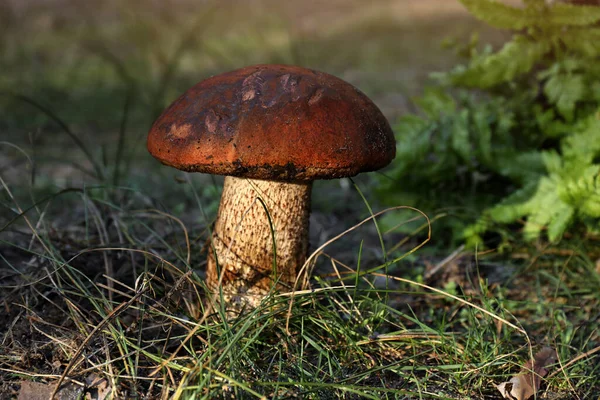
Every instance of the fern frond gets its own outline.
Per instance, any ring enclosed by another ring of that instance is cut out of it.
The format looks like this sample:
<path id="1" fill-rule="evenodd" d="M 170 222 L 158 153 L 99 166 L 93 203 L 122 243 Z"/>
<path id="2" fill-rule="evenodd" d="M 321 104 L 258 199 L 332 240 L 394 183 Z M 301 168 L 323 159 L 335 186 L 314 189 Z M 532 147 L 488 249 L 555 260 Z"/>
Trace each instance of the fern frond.
<path id="1" fill-rule="evenodd" d="M 495 224 L 512 223 L 529 214 L 532 209 L 531 205 L 532 198 L 538 189 L 538 183 L 530 183 L 524 187 L 516 191 L 505 199 L 502 203 L 491 208 L 485 211 L 476 222 L 466 227 L 463 231 L 463 237 L 469 247 L 474 247 L 483 244 L 481 235 L 492 228 Z"/>
<path id="2" fill-rule="evenodd" d="M 491 55 L 483 56 L 474 59 L 467 68 L 458 69 L 450 74 L 450 79 L 455 85 L 469 87 L 489 88 L 504 82 L 512 81 L 517 77 L 530 71 L 536 63 L 542 60 L 545 55 L 552 49 L 552 42 L 551 38 L 537 41 L 522 35 L 517 35 L 513 40 L 509 42 L 499 51 Z"/>
<path id="3" fill-rule="evenodd" d="M 556 3 L 551 6 L 547 6 L 542 2 L 528 4 L 525 8 L 512 7 L 495 0 L 460 0 L 463 5 L 476 17 L 481 20 L 494 27 L 502 29 L 519 30 L 532 27 L 565 26 L 584 26 L 593 24 L 600 21 L 600 8 L 589 6 L 578 6 L 566 3 Z"/>
<path id="4" fill-rule="evenodd" d="M 587 168 L 576 178 L 566 181 L 557 188 L 557 194 L 563 202 L 570 205 L 579 211 L 581 215 L 588 217 L 596 218 L 600 218 L 600 179 L 599 175 L 600 169 L 600 165 L 592 165 Z"/>
<path id="5" fill-rule="evenodd" d="M 574 208 L 563 205 L 560 209 L 556 210 L 555 214 L 553 219 L 549 222 L 547 230 L 547 235 L 550 241 L 557 242 L 563 236 L 565 231 L 567 230 L 574 220 L 574 216 L 575 212 Z"/>
<path id="6" fill-rule="evenodd" d="M 588 26 L 600 22 L 600 7 L 590 6 L 575 5 L 567 3 L 558 3 L 558 2 L 549 8 L 549 12 L 543 16 L 545 23 L 561 26 Z"/>
<path id="7" fill-rule="evenodd" d="M 476 223 L 465 227 L 454 224 L 453 228 L 462 230 L 464 240 L 470 245 L 481 244 L 483 234 L 489 230 L 501 231 L 500 225 L 524 220 L 522 235 L 527 239 L 536 239 L 544 233 L 550 241 L 558 241 L 574 222 L 583 223 L 589 231 L 600 231 L 600 69 L 600 7 L 576 6 L 548 0 L 525 0 L 522 8 L 512 7 L 499 0 L 460 0 L 473 15 L 493 26 L 517 31 L 499 51 L 493 51 L 490 45 L 478 52 L 473 41 L 463 51 L 471 60 L 448 73 L 435 74 L 442 84 L 459 92 L 451 97 L 439 91 L 429 91 L 419 103 L 425 117 L 399 130 L 398 160 L 394 171 L 403 183 L 402 193 L 412 193 L 416 202 L 447 206 L 471 204 L 480 215 Z M 498 203 L 498 198 L 516 186 L 521 188 Z M 463 189 L 467 187 L 478 188 L 467 195 Z M 461 193 L 459 197 L 451 197 L 452 191 Z"/>
<path id="8" fill-rule="evenodd" d="M 488 114 L 482 112 L 480 113 L 475 113 L 473 116 L 474 127 L 477 134 L 476 136 L 477 138 L 478 151 L 484 164 L 488 165 L 492 163 L 492 133 Z"/>
<path id="9" fill-rule="evenodd" d="M 600 218 L 600 191 L 598 190 L 598 186 L 596 183 L 596 190 L 587 197 L 581 204 L 580 212 L 584 217 L 595 218 L 597 219 Z"/>
<path id="10" fill-rule="evenodd" d="M 590 58 L 595 58 L 600 56 L 600 28 L 588 27 L 584 27 L 580 28 L 572 28 L 565 31 L 560 35 L 560 39 L 567 49 L 569 50 Z"/>
<path id="11" fill-rule="evenodd" d="M 470 159 L 472 155 L 470 139 L 469 120 L 470 113 L 468 109 L 464 109 L 459 112 L 453 120 L 451 130 L 451 144 L 452 148 L 465 162 L 470 163 Z"/>
<path id="12" fill-rule="evenodd" d="M 561 118 L 557 116 L 555 111 L 553 108 L 545 109 L 538 105 L 534 109 L 534 114 L 536 121 L 538 127 L 545 137 L 552 138 L 556 138 L 567 135 L 573 131 L 573 124 L 565 122 Z"/>
<path id="13" fill-rule="evenodd" d="M 561 151 L 565 159 L 574 162 L 590 164 L 594 158 L 600 156 L 600 119 L 593 115 L 587 118 L 580 123 L 571 135 L 564 138 L 561 142 Z"/>
<path id="14" fill-rule="evenodd" d="M 542 160 L 547 171 L 551 174 L 559 174 L 563 168 L 563 160 L 556 150 L 552 150 L 542 152 Z"/>
<path id="15" fill-rule="evenodd" d="M 530 203 L 531 199 L 535 194 L 538 189 L 538 182 L 531 182 L 524 187 L 514 192 L 509 196 L 504 199 L 501 203 L 489 209 L 486 213 L 493 221 L 503 223 L 511 223 L 526 215 L 531 210 Z"/>
<path id="16" fill-rule="evenodd" d="M 491 227 L 493 222 L 487 215 L 483 215 L 474 223 L 464 228 L 462 233 L 462 237 L 465 241 L 465 243 L 468 248 L 476 248 L 483 245 L 483 239 L 481 235 L 488 231 Z"/>
<path id="17" fill-rule="evenodd" d="M 532 21 L 536 16 L 535 12 L 531 12 L 528 8 L 523 9 L 509 6 L 498 1 L 492 0 L 459 0 L 468 10 L 472 14 L 477 18 L 496 28 L 504 29 L 519 30 L 531 25 Z"/>
<path id="18" fill-rule="evenodd" d="M 503 151 L 496 151 L 494 154 L 494 170 L 500 175 L 510 179 L 515 182 L 520 184 L 524 184 L 528 182 L 536 182 L 546 172 L 542 158 L 542 152 L 536 150 L 521 152 L 516 152 L 514 148 L 510 148 Z"/>
<path id="19" fill-rule="evenodd" d="M 443 114 L 449 114 L 455 111 L 456 103 L 452 97 L 438 88 L 427 87 L 423 95 L 414 101 L 427 116 L 434 119 Z"/>
<path id="20" fill-rule="evenodd" d="M 553 233 L 564 232 L 572 220 L 572 217 L 567 220 L 558 217 L 569 212 L 572 207 L 561 200 L 557 192 L 557 186 L 561 184 L 559 178 L 555 176 L 541 178 L 536 193 L 527 204 L 528 208 L 528 214 L 526 223 L 523 229 L 523 235 L 526 240 L 533 240 L 539 237 L 543 229 L 553 223 Z M 561 237 L 549 237 L 550 241 L 555 242 Z"/>
<path id="21" fill-rule="evenodd" d="M 567 228 L 574 222 L 577 215 L 587 218 L 600 218 L 600 179 L 598 175 L 600 166 L 591 166 L 584 171 L 578 170 L 579 174 L 576 178 L 566 177 L 562 174 L 554 173 L 549 176 L 541 177 L 536 185 L 529 185 L 506 198 L 501 204 L 489 209 L 486 213 L 492 221 L 499 223 L 512 223 L 525 216 L 526 220 L 522 235 L 528 240 L 537 239 L 545 228 L 548 239 L 552 242 L 559 241 Z M 550 153 L 549 158 L 556 164 L 557 153 Z"/>
<path id="22" fill-rule="evenodd" d="M 583 77 L 579 74 L 555 74 L 546 81 L 543 89 L 549 101 L 555 104 L 561 115 L 568 121 L 573 120 L 575 106 L 577 102 L 581 101 L 584 97 L 587 91 Z"/>
<path id="23" fill-rule="evenodd" d="M 430 150 L 430 138 L 432 125 L 433 124 L 416 115 L 406 115 L 401 118 L 395 126 L 397 140 L 396 151 L 396 162 L 394 166 L 393 174 L 403 175 L 415 164 L 426 158 Z"/>

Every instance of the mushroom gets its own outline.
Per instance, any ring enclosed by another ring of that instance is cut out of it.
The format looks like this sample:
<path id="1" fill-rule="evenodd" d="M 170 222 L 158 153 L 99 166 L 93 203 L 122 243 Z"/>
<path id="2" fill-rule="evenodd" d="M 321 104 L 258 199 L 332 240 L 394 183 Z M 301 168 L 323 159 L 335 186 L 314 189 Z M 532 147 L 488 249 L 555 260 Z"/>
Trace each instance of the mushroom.
<path id="1" fill-rule="evenodd" d="M 225 175 L 222 197 L 212 235 L 212 249 L 208 257 L 206 276 L 207 286 L 211 292 L 222 291 L 225 302 L 237 308 L 246 305 L 256 307 L 272 287 L 285 292 L 293 287 L 308 253 L 308 232 L 312 181 L 353 176 L 361 172 L 377 170 L 389 164 L 395 156 L 395 139 L 389 124 L 377 106 L 365 95 L 347 82 L 328 74 L 295 66 L 279 65 L 257 65 L 247 67 L 209 78 L 193 86 L 167 108 L 151 127 L 147 143 L 149 152 L 164 164 L 186 171 Z"/>

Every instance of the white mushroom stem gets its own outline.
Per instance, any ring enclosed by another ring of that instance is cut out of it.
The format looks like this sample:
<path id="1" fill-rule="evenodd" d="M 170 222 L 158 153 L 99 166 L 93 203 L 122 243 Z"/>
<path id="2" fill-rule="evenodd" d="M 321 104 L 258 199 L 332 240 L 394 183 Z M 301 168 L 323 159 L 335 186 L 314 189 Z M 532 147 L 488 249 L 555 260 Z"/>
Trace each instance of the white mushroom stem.
<path id="1" fill-rule="evenodd" d="M 291 290 L 296 280 L 297 274 L 307 257 L 311 183 L 288 183 L 232 177 L 228 176 L 225 180 L 220 206 L 212 237 L 212 250 L 208 258 L 207 275 L 207 285 L 213 293 L 221 289 L 226 303 L 239 306 L 246 304 L 255 308 L 276 283 L 276 289 L 282 291 Z"/>

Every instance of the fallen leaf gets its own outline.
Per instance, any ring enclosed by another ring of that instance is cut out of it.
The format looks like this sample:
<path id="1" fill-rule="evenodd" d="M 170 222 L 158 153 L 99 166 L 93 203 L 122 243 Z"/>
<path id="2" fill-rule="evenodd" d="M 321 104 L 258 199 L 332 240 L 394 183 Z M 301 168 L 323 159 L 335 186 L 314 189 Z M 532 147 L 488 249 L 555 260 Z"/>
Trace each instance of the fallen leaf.
<path id="1" fill-rule="evenodd" d="M 87 400 L 105 400 L 111 392 L 111 388 L 107 379 L 99 376 L 96 374 L 92 373 L 85 380 L 87 388 L 87 392 L 85 398 Z"/>
<path id="2" fill-rule="evenodd" d="M 523 400 L 529 399 L 535 393 L 533 388 L 527 379 L 526 375 L 521 374 L 511 378 L 510 381 L 502 383 L 496 386 L 504 398 L 510 399 Z"/>
<path id="3" fill-rule="evenodd" d="M 49 399 L 54 390 L 54 386 L 49 385 L 37 382 L 27 381 L 20 381 L 20 388 L 18 396 L 18 400 L 45 400 Z"/>
<path id="4" fill-rule="evenodd" d="M 535 354 L 534 359 L 525 363 L 519 374 L 508 380 L 510 381 L 495 385 L 505 399 L 520 400 L 526 400 L 532 397 L 539 390 L 542 378 L 547 375 L 548 371 L 545 367 L 557 361 L 557 355 L 554 349 L 550 347 L 545 347 Z"/>
<path id="5" fill-rule="evenodd" d="M 48 400 L 52 395 L 56 386 L 55 384 L 51 384 L 51 385 L 38 382 L 28 381 L 20 381 L 20 388 L 17 400 Z M 61 387 L 54 399 L 59 400 L 78 400 L 83 392 L 83 387 L 72 384 L 66 384 Z"/>

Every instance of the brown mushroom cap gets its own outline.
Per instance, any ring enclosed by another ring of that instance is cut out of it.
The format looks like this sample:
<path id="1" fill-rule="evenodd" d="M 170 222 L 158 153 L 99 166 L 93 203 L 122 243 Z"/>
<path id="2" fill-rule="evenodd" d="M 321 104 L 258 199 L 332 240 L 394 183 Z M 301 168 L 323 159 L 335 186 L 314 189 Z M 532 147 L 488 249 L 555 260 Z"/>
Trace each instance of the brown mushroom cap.
<path id="1" fill-rule="evenodd" d="M 389 164 L 395 156 L 395 140 L 389 124 L 377 106 L 365 95 L 347 82 L 328 74 L 299 67 L 283 65 L 255 65 L 209 78 L 193 86 L 166 109 L 153 125 L 149 133 L 147 144 L 149 152 L 163 163 L 182 170 L 260 179 L 292 181 L 305 181 L 353 176 L 361 172 L 376 170 Z"/>

